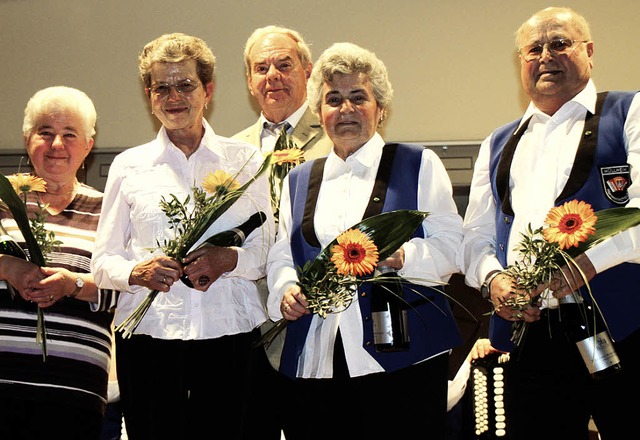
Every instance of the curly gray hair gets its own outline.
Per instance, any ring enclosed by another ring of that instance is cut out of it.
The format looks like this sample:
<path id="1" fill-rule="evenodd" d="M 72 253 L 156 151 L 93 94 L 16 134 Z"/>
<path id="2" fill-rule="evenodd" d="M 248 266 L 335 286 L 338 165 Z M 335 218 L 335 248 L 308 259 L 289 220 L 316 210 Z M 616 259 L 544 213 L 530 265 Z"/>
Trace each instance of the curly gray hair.
<path id="1" fill-rule="evenodd" d="M 322 102 L 322 89 L 324 82 L 332 81 L 334 74 L 349 74 L 360 73 L 365 74 L 372 85 L 375 98 L 379 107 L 383 110 L 383 119 L 393 95 L 393 89 L 388 77 L 388 73 L 385 65 L 374 53 L 353 43 L 342 42 L 334 44 L 325 50 L 315 64 L 307 85 L 307 92 L 309 104 L 312 111 L 319 115 Z"/>

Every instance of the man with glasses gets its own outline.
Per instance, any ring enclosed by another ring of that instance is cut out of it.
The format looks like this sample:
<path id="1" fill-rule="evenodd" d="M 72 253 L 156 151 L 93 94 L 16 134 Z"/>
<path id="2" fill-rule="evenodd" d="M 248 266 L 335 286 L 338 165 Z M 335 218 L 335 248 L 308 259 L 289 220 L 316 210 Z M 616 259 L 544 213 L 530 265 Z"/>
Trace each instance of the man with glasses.
<path id="1" fill-rule="evenodd" d="M 490 335 L 492 345 L 499 350 L 512 352 L 506 375 L 505 406 L 507 435 L 518 440 L 549 438 L 587 439 L 589 419 L 593 418 L 603 439 L 622 439 L 635 431 L 634 405 L 624 405 L 619 396 L 636 394 L 640 389 L 640 289 L 635 287 L 640 276 L 639 227 L 634 227 L 600 243 L 574 258 L 607 322 L 622 368 L 613 376 L 597 381 L 592 379 L 576 345 L 566 337 L 559 319 L 558 298 L 572 293 L 566 278 L 557 272 L 551 282 L 539 287 L 533 294 L 542 291 L 541 300 L 523 310 L 504 306 L 504 302 L 513 297 L 513 281 L 503 270 L 519 259 L 517 247 L 530 224 L 533 230 L 543 226 L 549 209 L 570 200 L 587 201 L 596 211 L 608 208 L 640 205 L 640 196 L 637 186 L 640 180 L 640 99 L 635 92 L 598 93 L 591 78 L 594 46 L 586 19 L 569 8 L 546 8 L 534 14 L 516 32 L 517 55 L 520 61 L 522 84 L 531 101 L 523 117 L 496 130 L 482 143 L 474 171 L 469 203 L 465 217 L 465 238 L 457 259 L 469 285 L 478 289 L 494 304 Z M 513 321 L 527 321 L 527 333 L 517 346 L 510 340 Z"/>

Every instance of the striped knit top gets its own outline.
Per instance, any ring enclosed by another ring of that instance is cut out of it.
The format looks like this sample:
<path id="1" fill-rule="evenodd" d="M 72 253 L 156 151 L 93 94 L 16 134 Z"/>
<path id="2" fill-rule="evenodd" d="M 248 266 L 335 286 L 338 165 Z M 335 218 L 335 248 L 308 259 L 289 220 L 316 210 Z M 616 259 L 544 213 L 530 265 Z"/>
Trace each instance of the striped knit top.
<path id="1" fill-rule="evenodd" d="M 102 412 L 106 408 L 108 375 L 111 358 L 113 309 L 116 299 L 115 291 L 101 291 L 98 304 L 65 297 L 50 307 L 43 309 L 47 334 L 47 359 L 43 362 L 41 346 L 36 343 L 36 306 L 18 297 L 12 300 L 7 288 L 0 290 L 0 394 L 4 397 L 24 398 L 48 402 L 65 402 Z M 55 232 L 56 239 L 61 241 L 62 245 L 48 255 L 48 266 L 65 268 L 73 272 L 88 273 L 102 201 L 102 193 L 86 185 L 80 184 L 74 199 L 61 213 L 46 216 L 45 229 Z M 5 229 L 24 248 L 24 239 L 10 213 L 0 211 L 0 218 Z M 35 195 L 29 194 L 27 207 L 30 219 L 37 208 Z"/>

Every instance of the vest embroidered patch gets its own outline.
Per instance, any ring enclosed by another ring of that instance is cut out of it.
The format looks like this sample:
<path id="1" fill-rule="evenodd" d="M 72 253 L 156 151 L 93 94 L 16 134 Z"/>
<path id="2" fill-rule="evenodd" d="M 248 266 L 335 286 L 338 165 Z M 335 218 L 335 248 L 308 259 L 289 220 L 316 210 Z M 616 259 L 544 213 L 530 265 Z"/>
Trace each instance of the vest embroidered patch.
<path id="1" fill-rule="evenodd" d="M 600 167 L 600 174 L 604 192 L 608 199 L 617 204 L 624 205 L 629 202 L 628 188 L 631 184 L 630 169 L 630 165 L 626 164 L 625 165 Z"/>

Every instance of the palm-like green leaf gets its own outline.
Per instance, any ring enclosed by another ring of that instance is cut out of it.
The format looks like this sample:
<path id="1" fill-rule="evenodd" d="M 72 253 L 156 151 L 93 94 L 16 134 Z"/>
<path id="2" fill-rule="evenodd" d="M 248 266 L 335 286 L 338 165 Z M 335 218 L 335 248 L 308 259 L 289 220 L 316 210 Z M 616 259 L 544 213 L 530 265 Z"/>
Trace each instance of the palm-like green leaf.
<path id="1" fill-rule="evenodd" d="M 180 258 L 184 257 L 193 246 L 215 221 L 231 207 L 235 202 L 258 177 L 268 170 L 272 153 L 266 155 L 260 167 L 257 171 L 255 175 L 237 189 L 224 195 L 220 203 L 216 205 L 215 209 L 211 209 L 198 223 L 194 229 L 188 232 L 188 237 L 178 256 Z"/>
<path id="2" fill-rule="evenodd" d="M 640 208 L 630 207 L 622 207 L 620 208 L 614 208 L 604 209 L 596 212 L 597 218 L 595 225 L 595 234 L 591 235 L 586 241 L 582 243 L 576 248 L 572 248 L 566 251 L 574 257 L 578 254 L 583 252 L 610 237 L 622 231 L 640 224 Z"/>
<path id="3" fill-rule="evenodd" d="M 0 174 L 0 197 L 5 203 L 10 210 L 12 215 L 18 226 L 25 240 L 30 256 L 30 261 L 39 266 L 45 266 L 45 260 L 41 250 L 30 228 L 27 212 L 23 202 L 13 188 L 10 182 L 4 175 Z"/>
<path id="4" fill-rule="evenodd" d="M 41 249 L 37 241 L 32 232 L 25 205 L 13 188 L 9 180 L 2 174 L 0 174 L 0 197 L 10 210 L 24 238 L 29 251 L 30 261 L 41 267 L 45 265 L 45 259 Z M 46 360 L 47 353 L 46 340 L 46 329 L 43 312 L 41 308 L 37 306 L 37 318 L 36 341 L 42 346 L 43 361 Z"/>
<path id="5" fill-rule="evenodd" d="M 379 260 L 384 260 L 400 248 L 403 243 L 409 240 L 415 231 L 429 214 L 428 212 L 413 210 L 397 210 L 382 213 L 363 220 L 349 229 L 357 229 L 368 236 L 377 245 L 379 256 Z M 331 248 L 338 243 L 336 238 L 320 252 L 317 258 L 312 261 L 307 270 L 315 272 L 321 270 L 327 266 L 326 262 L 331 259 Z"/>

